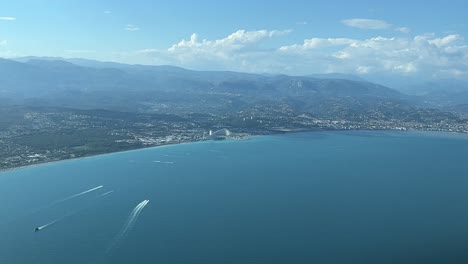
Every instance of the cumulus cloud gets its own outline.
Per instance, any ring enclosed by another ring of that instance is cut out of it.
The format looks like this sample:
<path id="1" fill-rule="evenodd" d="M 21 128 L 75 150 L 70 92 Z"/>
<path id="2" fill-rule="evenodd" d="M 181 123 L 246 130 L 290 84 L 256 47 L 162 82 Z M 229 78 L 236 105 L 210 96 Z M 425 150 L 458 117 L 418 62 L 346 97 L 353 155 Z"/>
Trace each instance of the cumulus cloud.
<path id="1" fill-rule="evenodd" d="M 14 17 L 0 17 L 0 20 L 7 21 L 13 21 L 17 19 Z"/>
<path id="2" fill-rule="evenodd" d="M 310 39 L 306 39 L 303 44 L 299 45 L 295 44 L 296 45 L 286 46 L 280 47 L 280 50 L 284 51 L 297 50 L 301 50 L 314 49 L 326 47 L 341 46 L 343 46 L 351 44 L 355 42 L 356 41 L 351 39 L 345 38 L 312 38 Z"/>
<path id="3" fill-rule="evenodd" d="M 124 30 L 131 31 L 139 31 L 140 29 L 139 27 L 131 24 L 127 24 L 124 28 Z"/>
<path id="4" fill-rule="evenodd" d="M 239 63 L 245 66 L 246 62 L 243 57 L 255 57 L 258 53 L 267 52 L 260 48 L 259 44 L 263 41 L 277 36 L 281 36 L 290 33 L 290 30 L 263 30 L 253 31 L 239 30 L 222 39 L 212 40 L 200 40 L 197 34 L 193 33 L 188 41 L 184 39 L 170 47 L 164 54 L 173 59 L 177 63 L 184 64 L 209 65 L 213 67 L 223 67 L 223 63 L 231 64 L 235 64 Z"/>
<path id="5" fill-rule="evenodd" d="M 387 29 L 392 27 L 392 25 L 382 20 L 368 19 L 358 18 L 354 18 L 352 19 L 347 19 L 340 21 L 345 25 L 351 27 L 353 27 L 363 29 Z"/>
<path id="6" fill-rule="evenodd" d="M 435 45 L 440 48 L 443 47 L 451 46 L 455 43 L 461 40 L 462 40 L 461 36 L 457 34 L 453 35 L 449 35 L 445 37 L 441 38 L 437 38 L 427 41 L 430 43 Z"/>
<path id="7" fill-rule="evenodd" d="M 326 68 L 339 72 L 366 74 L 374 73 L 385 74 L 413 74 L 417 73 L 435 76 L 442 75 L 447 75 L 447 73 L 457 73 L 458 76 L 468 72 L 468 62 L 466 58 L 468 54 L 468 46 L 464 44 L 463 39 L 458 35 L 450 35 L 438 38 L 433 34 L 418 35 L 413 38 L 389 37 L 377 37 L 366 39 L 346 39 L 336 38 L 320 39 L 316 38 L 305 40 L 303 45 L 295 45 L 280 47 L 280 51 L 287 54 L 297 54 L 301 57 L 307 60 L 315 60 L 320 57 L 322 63 L 326 65 L 322 70 Z M 319 51 L 310 49 L 310 43 L 325 43 Z M 328 48 L 336 46 L 337 50 L 331 50 Z M 316 71 L 321 69 L 315 67 Z"/>
<path id="8" fill-rule="evenodd" d="M 262 65 L 266 62 L 268 54 L 275 53 L 275 48 L 263 48 L 262 44 L 273 38 L 280 37 L 289 34 L 292 30 L 261 30 L 255 31 L 239 30 L 223 38 L 211 40 L 206 39 L 202 39 L 195 33 L 191 35 L 189 39 L 183 39 L 166 49 L 158 49 L 150 48 L 136 51 L 115 53 L 113 59 L 133 63 L 166 64 L 176 65 L 193 69 L 218 70 L 233 70 L 253 72 L 264 72 L 277 67 L 272 67 L 261 69 Z M 274 60 L 267 59 L 273 64 L 277 64 Z M 264 61 L 257 64 L 256 59 Z"/>
<path id="9" fill-rule="evenodd" d="M 157 49 L 151 48 L 118 54 L 118 59 L 134 63 L 169 64 L 193 69 L 214 70 L 229 70 L 261 73 L 265 72 L 272 73 L 301 74 L 339 72 L 345 73 L 372 74 L 420 75 L 445 77 L 456 76 L 468 76 L 468 46 L 461 35 L 454 34 L 439 36 L 432 34 L 425 34 L 412 37 L 406 34 L 392 37 L 386 37 L 378 36 L 364 39 L 352 38 L 314 38 L 305 39 L 302 43 L 280 46 L 272 49 L 273 38 L 278 38 L 292 32 L 277 30 L 263 30 L 253 31 L 239 30 L 223 38 L 210 40 L 201 38 L 195 33 L 165 49 Z"/>
<path id="10" fill-rule="evenodd" d="M 266 30 L 252 31 L 239 30 L 239 31 L 233 33 L 225 38 L 212 41 L 205 39 L 201 41 L 198 40 L 198 35 L 194 33 L 191 35 L 190 40 L 182 40 L 178 43 L 173 45 L 168 51 L 173 52 L 182 49 L 194 49 L 199 51 L 204 50 L 236 50 L 241 49 L 246 47 L 250 44 L 255 43 L 263 39 L 269 38 L 286 34 L 290 33 L 290 30 L 280 31 L 275 30 L 271 31 Z"/>

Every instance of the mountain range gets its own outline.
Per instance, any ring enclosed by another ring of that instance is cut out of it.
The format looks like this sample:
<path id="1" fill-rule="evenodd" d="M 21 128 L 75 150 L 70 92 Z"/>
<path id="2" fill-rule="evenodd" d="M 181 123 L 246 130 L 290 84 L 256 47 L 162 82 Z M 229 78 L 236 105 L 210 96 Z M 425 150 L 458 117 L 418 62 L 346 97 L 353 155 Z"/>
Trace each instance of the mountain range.
<path id="1" fill-rule="evenodd" d="M 305 112 L 321 117 L 335 116 L 345 118 L 360 112 L 373 111 L 377 108 L 383 109 L 391 105 L 385 115 L 390 116 L 395 109 L 403 109 L 409 111 L 414 108 L 438 108 L 444 111 L 465 112 L 468 92 L 461 83 L 457 89 L 448 90 L 436 89 L 410 94 L 406 94 L 384 86 L 370 82 L 358 76 L 342 74 L 313 74 L 306 76 L 267 75 L 222 71 L 194 71 L 172 66 L 131 65 L 82 59 L 69 59 L 45 57 L 24 57 L 13 60 L 0 59 L 0 98 L 4 103 L 46 106 L 71 107 L 81 109 L 106 109 L 123 111 L 142 112 L 162 111 L 166 110 L 187 112 L 236 111 L 262 103 L 278 104 L 285 103 L 298 112 Z"/>

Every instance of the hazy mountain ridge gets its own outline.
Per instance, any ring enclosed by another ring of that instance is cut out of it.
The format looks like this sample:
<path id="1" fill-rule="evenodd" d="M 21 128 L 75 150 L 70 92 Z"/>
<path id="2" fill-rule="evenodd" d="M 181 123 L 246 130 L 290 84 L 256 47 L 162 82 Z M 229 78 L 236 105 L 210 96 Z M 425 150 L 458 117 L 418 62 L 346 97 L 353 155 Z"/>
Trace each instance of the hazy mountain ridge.
<path id="1" fill-rule="evenodd" d="M 368 91 L 374 92 L 367 87 L 372 85 L 377 89 L 384 90 L 388 93 L 391 89 L 359 80 L 349 80 L 342 78 L 328 78 L 308 76 L 290 76 L 284 75 L 268 76 L 256 74 L 221 71 L 217 72 L 209 71 L 193 71 L 171 66 L 160 66 L 130 65 L 78 59 L 58 60 L 51 58 L 44 60 L 33 57 L 27 57 L 17 60 L 25 62 L 20 63 L 9 60 L 4 60 L 0 67 L 14 69 L 16 73 L 13 81 L 18 81 L 19 76 L 32 82 L 30 88 L 38 84 L 32 81 L 50 79 L 50 89 L 57 84 L 57 80 L 69 81 L 70 89 L 76 88 L 71 85 L 84 85 L 89 86 L 91 82 L 102 81 L 94 86 L 94 90 L 107 90 L 109 81 L 121 80 L 130 79 L 135 83 L 127 84 L 133 90 L 146 90 L 144 89 L 179 91 L 175 89 L 192 90 L 208 90 L 218 86 L 222 90 L 249 90 L 247 86 L 252 90 L 258 89 L 262 90 L 268 86 L 275 90 L 276 85 L 282 92 L 289 92 L 287 88 L 293 88 L 296 82 L 296 93 L 301 87 L 303 92 L 310 89 L 315 91 L 329 89 L 329 93 L 344 88 L 357 91 L 365 86 Z M 89 66 L 81 66 L 71 61 L 84 61 Z M 147 85 L 139 86 L 142 82 Z M 186 82 L 191 82 L 189 87 Z M 392 94 L 398 94 L 393 90 Z M 30 74 L 31 70 L 35 75 Z M 84 83 L 77 83 L 79 81 Z"/>
<path id="2" fill-rule="evenodd" d="M 82 59 L 72 59 L 26 57 L 13 60 L 0 59 L 0 98 L 20 101 L 28 105 L 70 107 L 81 109 L 95 109 L 99 108 L 112 110 L 150 113 L 155 111 L 196 112 L 202 113 L 212 111 L 226 112 L 237 111 L 260 104 L 271 102 L 289 104 L 295 111 L 310 113 L 319 117 L 331 118 L 361 115 L 379 110 L 388 115 L 393 111 L 409 111 L 417 106 L 415 97 L 406 95 L 387 87 L 366 81 L 356 76 L 339 74 L 300 76 L 276 75 L 269 76 L 256 74 L 220 71 L 194 71 L 172 66 L 131 65 Z"/>

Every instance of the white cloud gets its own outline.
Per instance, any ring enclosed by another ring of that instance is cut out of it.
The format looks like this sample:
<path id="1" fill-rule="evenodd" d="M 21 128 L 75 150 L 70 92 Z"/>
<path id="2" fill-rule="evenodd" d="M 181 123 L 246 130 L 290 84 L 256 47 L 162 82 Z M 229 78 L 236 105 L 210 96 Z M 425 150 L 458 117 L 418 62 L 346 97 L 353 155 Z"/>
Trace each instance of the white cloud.
<path id="1" fill-rule="evenodd" d="M 321 63 L 320 67 L 310 65 L 311 71 L 325 71 L 329 69 L 339 72 L 366 74 L 399 74 L 403 75 L 416 74 L 439 76 L 450 74 L 459 76 L 463 73 L 468 71 L 468 62 L 466 58 L 468 54 L 468 46 L 463 42 L 463 38 L 458 35 L 450 35 L 438 38 L 433 34 L 424 34 L 413 38 L 403 37 L 377 37 L 366 39 L 351 39 L 333 38 L 323 39 L 315 38 L 307 40 L 301 45 L 293 45 L 279 48 L 279 51 L 283 52 L 283 56 L 291 56 L 295 55 L 305 61 L 315 61 Z M 309 49 L 309 43 L 327 43 L 319 49 Z M 305 64 L 297 60 L 296 64 Z M 345 45 L 334 46 L 337 43 Z M 301 66 L 295 67 L 299 71 Z"/>
<path id="2" fill-rule="evenodd" d="M 398 65 L 394 66 L 394 70 L 399 71 L 405 73 L 413 73 L 418 71 L 417 67 L 411 62 L 406 64 Z"/>
<path id="3" fill-rule="evenodd" d="M 396 31 L 407 34 L 410 33 L 411 29 L 410 31 L 410 28 L 406 27 L 399 27 L 395 28 L 395 30 Z"/>
<path id="4" fill-rule="evenodd" d="M 102 13 L 106 14 L 111 14 L 113 12 L 111 11 L 107 10 Z"/>
<path id="5" fill-rule="evenodd" d="M 16 53 L 12 51 L 3 51 L 5 52 L 0 51 L 0 57 L 3 58 L 14 58 L 19 57 L 19 54 Z"/>
<path id="6" fill-rule="evenodd" d="M 392 25 L 382 20 L 368 19 L 358 18 L 354 18 L 352 19 L 347 19 L 340 21 L 345 25 L 351 27 L 353 27 L 363 29 L 387 29 L 392 27 Z"/>
<path id="7" fill-rule="evenodd" d="M 157 49 L 151 48 L 129 52 L 122 52 L 115 55 L 114 60 L 125 61 L 129 63 L 166 64 L 175 65 L 195 69 L 218 70 L 233 70 L 255 72 L 261 71 L 265 72 L 269 70 L 257 68 L 261 65 L 255 62 L 256 59 L 261 59 L 270 53 L 275 53 L 275 48 L 264 49 L 261 44 L 275 37 L 283 36 L 289 34 L 292 30 L 263 30 L 253 31 L 239 30 L 223 38 L 211 40 L 201 39 L 195 33 L 191 35 L 189 39 L 183 39 L 166 49 Z M 273 61 L 270 62 L 277 64 Z"/>
<path id="8" fill-rule="evenodd" d="M 389 30 L 391 29 L 405 34 L 409 34 L 411 30 L 407 27 L 398 27 L 387 22 L 383 20 L 368 19 L 360 18 L 354 18 L 352 19 L 346 19 L 341 21 L 341 23 L 347 26 L 362 29 L 381 30 L 385 29 Z"/>
<path id="9" fill-rule="evenodd" d="M 356 40 L 345 38 L 313 38 L 309 39 L 306 39 L 302 45 L 297 45 L 297 44 L 289 46 L 285 46 L 279 48 L 283 51 L 300 50 L 315 49 L 319 48 L 328 47 L 339 46 L 343 46 L 352 44 L 356 42 Z"/>
<path id="10" fill-rule="evenodd" d="M 131 31 L 137 31 L 141 29 L 137 26 L 131 24 L 127 24 L 124 28 L 124 30 Z"/>
<path id="11" fill-rule="evenodd" d="M 13 21 L 17 19 L 14 17 L 0 17 L 0 20 L 7 21 Z"/>
<path id="12" fill-rule="evenodd" d="M 159 64 L 169 64 L 193 69 L 206 70 L 228 70 L 250 72 L 261 72 L 295 74 L 326 73 L 335 72 L 365 74 L 437 76 L 444 77 L 459 76 L 468 76 L 468 47 L 462 36 L 456 34 L 441 36 L 433 34 L 426 34 L 414 36 L 397 34 L 393 37 L 386 37 L 378 36 L 364 39 L 354 38 L 312 38 L 306 39 L 300 44 L 293 44 L 272 48 L 272 38 L 284 36 L 292 31 L 268 30 L 250 31 L 240 30 L 223 38 L 210 40 L 201 38 L 196 34 L 192 34 L 189 39 L 184 39 L 166 49 L 156 49 L 152 48 L 119 54 L 118 60 L 134 63 Z"/>
<path id="13" fill-rule="evenodd" d="M 210 49 L 235 50 L 240 49 L 245 47 L 249 44 L 257 42 L 263 39 L 270 38 L 274 36 L 278 36 L 290 33 L 292 31 L 288 30 L 280 31 L 276 30 L 270 31 L 265 30 L 253 31 L 238 30 L 225 38 L 211 41 L 205 39 L 201 41 L 198 40 L 198 35 L 195 33 L 191 35 L 190 40 L 182 40 L 178 43 L 173 45 L 168 51 L 173 52 L 182 49 L 191 48 L 189 49 L 205 50 L 209 51 Z"/>
<path id="14" fill-rule="evenodd" d="M 458 41 L 462 40 L 462 38 L 460 35 L 456 34 L 454 35 L 449 35 L 445 37 L 441 38 L 436 38 L 432 40 L 429 40 L 429 43 L 433 44 L 440 48 L 441 47 L 446 47 L 453 44 Z"/>
<path id="15" fill-rule="evenodd" d="M 198 35 L 194 33 L 191 35 L 190 40 L 182 40 L 178 43 L 173 45 L 166 51 L 167 55 L 174 59 L 176 62 L 181 64 L 194 63 L 199 65 L 212 63 L 213 66 L 223 62 L 236 63 L 241 57 L 261 51 L 258 46 L 261 41 L 277 36 L 288 34 L 291 30 L 286 30 L 282 31 L 276 30 L 269 31 L 267 30 L 251 31 L 239 30 L 222 39 L 212 40 L 199 40 Z"/>
<path id="16" fill-rule="evenodd" d="M 370 67 L 366 66 L 359 66 L 356 68 L 356 72 L 361 74 L 365 74 L 369 73 L 370 69 Z"/>
<path id="17" fill-rule="evenodd" d="M 336 52 L 336 53 L 332 55 L 335 57 L 341 59 L 347 59 L 351 57 L 351 54 L 348 52 L 342 51 L 338 51 L 340 52 Z"/>
<path id="18" fill-rule="evenodd" d="M 0 46 L 7 46 L 8 42 L 7 40 L 0 40 Z"/>
<path id="19" fill-rule="evenodd" d="M 155 49 L 146 49 L 142 50 L 136 51 L 136 53 L 141 54 L 150 54 L 159 52 L 159 50 Z"/>

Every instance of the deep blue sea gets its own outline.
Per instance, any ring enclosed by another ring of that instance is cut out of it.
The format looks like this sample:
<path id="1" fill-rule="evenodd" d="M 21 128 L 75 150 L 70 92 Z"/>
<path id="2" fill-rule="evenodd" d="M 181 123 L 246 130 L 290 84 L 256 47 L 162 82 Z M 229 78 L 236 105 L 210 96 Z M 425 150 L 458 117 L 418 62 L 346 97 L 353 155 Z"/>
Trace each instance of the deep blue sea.
<path id="1" fill-rule="evenodd" d="M 157 263 L 165 264 L 276 263 L 357 263 L 361 264 L 402 263 L 468 263 L 468 136 L 440 133 L 398 132 L 320 132 L 256 137 L 243 141 L 215 141 L 160 147 L 47 164 L 0 173 L 0 264 Z"/>

